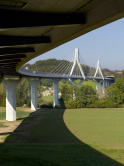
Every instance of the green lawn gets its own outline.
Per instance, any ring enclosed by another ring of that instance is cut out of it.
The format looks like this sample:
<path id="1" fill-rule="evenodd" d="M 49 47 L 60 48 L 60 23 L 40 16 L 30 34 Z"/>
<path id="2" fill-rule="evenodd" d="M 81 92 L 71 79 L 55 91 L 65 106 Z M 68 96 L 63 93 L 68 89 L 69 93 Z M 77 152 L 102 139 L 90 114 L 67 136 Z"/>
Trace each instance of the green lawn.
<path id="1" fill-rule="evenodd" d="M 28 115 L 30 113 L 29 117 L 25 118 L 18 128 L 6 138 L 4 143 L 0 144 L 0 166 L 39 166 L 124 166 L 124 109 L 72 109 L 68 110 L 56 109 L 43 109 L 32 113 L 21 110 L 20 114 L 20 118 L 23 117 L 23 112 Z M 33 126 L 27 125 L 29 123 L 35 124 Z M 28 133 L 24 136 L 23 130 Z M 17 111 L 17 116 L 19 116 L 19 111 Z M 21 138 L 21 143 L 18 142 Z M 4 110 L 1 111 L 4 112 Z"/>
<path id="2" fill-rule="evenodd" d="M 19 107 L 18 106 L 16 111 L 17 113 L 17 119 L 20 118 L 28 116 L 30 113 L 29 111 L 25 111 L 24 112 L 25 108 Z M 4 120 L 6 117 L 6 111 L 5 113 L 6 108 L 4 107 L 0 107 L 0 120 Z M 26 109 L 29 110 L 29 108 Z"/>
<path id="3" fill-rule="evenodd" d="M 41 98 L 45 101 L 49 102 L 53 102 L 53 95 L 47 95 L 49 96 L 44 96 Z"/>
<path id="4" fill-rule="evenodd" d="M 66 110 L 65 114 L 64 115 L 64 120 L 69 130 L 82 142 L 89 145 L 91 147 L 92 147 L 100 152 L 101 152 L 119 161 L 124 163 L 124 109 L 115 109 L 109 108 L 111 109 L 94 109 Z"/>
<path id="5" fill-rule="evenodd" d="M 92 80 L 83 80 L 85 81 L 81 84 L 83 85 L 87 85 L 92 86 L 96 91 L 96 83 Z M 59 88 L 60 90 L 63 85 L 64 85 L 60 80 L 59 84 Z M 75 81 L 77 85 L 80 81 L 81 80 L 75 80 Z"/>
<path id="6" fill-rule="evenodd" d="M 83 83 L 83 85 L 87 85 L 92 86 L 96 91 L 96 83 L 92 80 L 85 80 Z"/>
<path id="7" fill-rule="evenodd" d="M 66 110 L 64 116 L 64 120 L 67 126 L 71 132 L 83 142 L 84 142 L 91 145 L 91 146 L 96 144 L 97 145 L 103 148 L 124 148 L 124 109 L 113 109 L 109 108 L 107 109 L 90 109 Z"/>

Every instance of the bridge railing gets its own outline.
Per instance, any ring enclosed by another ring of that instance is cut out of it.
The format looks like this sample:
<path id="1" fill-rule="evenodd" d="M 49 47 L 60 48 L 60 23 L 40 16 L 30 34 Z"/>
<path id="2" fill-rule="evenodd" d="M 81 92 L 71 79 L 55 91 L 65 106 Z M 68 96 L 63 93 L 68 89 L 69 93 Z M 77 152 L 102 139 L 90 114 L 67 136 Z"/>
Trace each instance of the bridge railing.
<path id="1" fill-rule="evenodd" d="M 81 75 L 71 75 L 71 76 L 68 74 L 63 74 L 51 73 L 39 71 L 35 71 L 27 69 L 21 67 L 19 70 L 20 73 L 26 76 L 31 77 L 37 77 L 48 78 L 46 79 L 50 78 L 49 79 L 55 78 L 66 79 L 70 78 L 75 79 L 84 79 Z M 105 77 L 104 79 L 100 77 L 86 76 L 85 79 L 92 79 L 91 80 L 95 79 L 102 80 L 100 79 L 105 80 L 103 79 L 107 80 L 111 80 L 113 78 L 109 78 Z"/>
<path id="2" fill-rule="evenodd" d="M 67 77 L 70 75 L 66 74 L 62 74 L 52 73 L 39 71 L 35 71 L 28 69 L 22 68 L 22 66 L 19 70 L 20 73 L 25 75 L 32 76 L 38 76 L 51 77 L 59 77 L 57 76 L 61 77 L 59 76 L 64 77 L 62 76 Z"/>

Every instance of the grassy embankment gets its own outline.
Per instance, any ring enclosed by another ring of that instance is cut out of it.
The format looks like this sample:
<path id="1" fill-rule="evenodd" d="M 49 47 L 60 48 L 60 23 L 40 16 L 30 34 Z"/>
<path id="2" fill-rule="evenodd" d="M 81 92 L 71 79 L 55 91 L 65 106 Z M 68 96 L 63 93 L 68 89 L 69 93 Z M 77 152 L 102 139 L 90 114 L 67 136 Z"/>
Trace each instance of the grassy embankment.
<path id="1" fill-rule="evenodd" d="M 0 144 L 0 166 L 23 166 L 64 166 L 124 166 L 124 109 L 79 109 L 73 110 L 49 109 L 45 109 L 39 110 L 35 112 L 31 112 L 25 108 L 24 112 L 22 108 L 17 109 L 17 122 L 8 122 L 4 121 L 5 117 L 5 108 L 0 108 L 0 124 L 5 127 L 0 126 L 0 135 L 5 142 Z M 4 132 L 8 127 L 12 131 Z M 13 132 L 11 127 L 15 125 L 15 129 Z M 16 126 L 18 122 L 20 125 Z"/>

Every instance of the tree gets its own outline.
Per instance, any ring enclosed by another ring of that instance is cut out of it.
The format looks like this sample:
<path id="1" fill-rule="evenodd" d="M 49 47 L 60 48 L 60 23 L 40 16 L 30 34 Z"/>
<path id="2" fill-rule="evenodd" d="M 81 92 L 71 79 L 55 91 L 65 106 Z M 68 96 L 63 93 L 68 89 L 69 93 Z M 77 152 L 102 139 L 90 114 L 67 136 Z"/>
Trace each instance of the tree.
<path id="1" fill-rule="evenodd" d="M 74 91 L 76 100 L 78 104 L 77 105 L 78 108 L 86 107 L 86 106 L 91 104 L 94 103 L 97 98 L 96 92 L 91 86 L 85 85 L 83 85 L 74 89 L 76 90 Z"/>
<path id="2" fill-rule="evenodd" d="M 93 103 L 94 103 L 97 98 L 96 92 L 92 87 L 87 85 L 83 85 L 79 87 L 71 85 L 63 85 L 61 90 L 62 96 L 60 102 L 64 104 L 66 108 L 81 108 L 86 107 Z"/>
<path id="3" fill-rule="evenodd" d="M 117 88 L 123 93 L 124 93 L 124 78 L 120 78 L 116 80 L 115 83 Z"/>
<path id="4" fill-rule="evenodd" d="M 108 88 L 107 89 L 107 99 L 111 100 L 113 102 L 120 104 L 122 104 L 124 100 L 124 93 L 121 93 L 123 92 L 119 90 L 116 83 L 115 83 L 111 84 L 112 85 Z"/>
<path id="5" fill-rule="evenodd" d="M 30 86 L 28 81 L 26 79 L 22 79 L 21 83 L 17 86 L 16 91 L 16 105 L 18 106 L 22 106 L 28 102 L 28 99 L 30 99 L 30 94 L 31 94 L 30 90 Z"/>
<path id="6" fill-rule="evenodd" d="M 73 85 L 71 85 L 65 84 L 67 85 L 63 85 L 61 91 L 62 96 L 65 102 L 67 102 L 71 99 L 73 99 Z"/>
<path id="7" fill-rule="evenodd" d="M 6 106 L 6 92 L 5 88 L 3 84 L 0 84 L 0 106 Z"/>

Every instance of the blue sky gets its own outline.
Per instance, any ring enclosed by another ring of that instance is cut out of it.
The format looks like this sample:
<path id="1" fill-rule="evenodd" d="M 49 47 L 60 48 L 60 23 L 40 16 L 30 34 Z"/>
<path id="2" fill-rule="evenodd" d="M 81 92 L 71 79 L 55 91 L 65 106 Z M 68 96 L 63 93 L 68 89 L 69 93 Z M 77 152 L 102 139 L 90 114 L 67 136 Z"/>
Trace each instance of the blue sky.
<path id="1" fill-rule="evenodd" d="M 80 55 L 81 55 L 87 65 L 94 67 L 96 66 L 97 60 L 99 60 L 102 67 L 103 68 L 107 68 L 113 70 L 123 70 L 124 68 L 124 18 L 121 19 L 114 22 L 92 31 L 71 41 L 64 44 L 46 53 L 39 56 L 28 62 L 29 63 L 34 63 L 35 61 L 52 58 L 61 59 L 65 59 L 70 56 L 74 55 L 75 48 L 79 48 Z"/>

